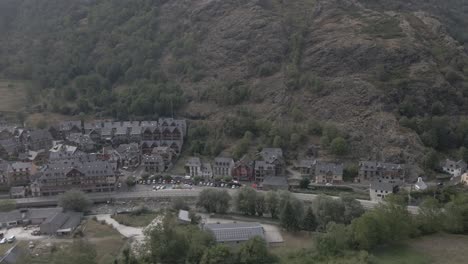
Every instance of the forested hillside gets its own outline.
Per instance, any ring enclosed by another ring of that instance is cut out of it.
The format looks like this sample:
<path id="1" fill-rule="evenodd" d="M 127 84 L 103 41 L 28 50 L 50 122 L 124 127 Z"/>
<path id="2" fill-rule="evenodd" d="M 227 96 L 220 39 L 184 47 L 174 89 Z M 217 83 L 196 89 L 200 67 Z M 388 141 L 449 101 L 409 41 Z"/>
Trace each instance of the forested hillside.
<path id="1" fill-rule="evenodd" d="M 468 111 L 468 60 L 466 51 L 468 18 L 466 14 L 468 5 L 462 0 L 431 1 L 375 0 L 239 0 L 235 1 L 201 0 L 188 1 L 178 0 L 0 0 L 0 74 L 3 78 L 32 80 L 35 84 L 28 93 L 35 110 L 77 115 L 81 113 L 121 119 L 153 118 L 162 115 L 177 115 L 194 120 L 189 151 L 213 156 L 227 148 L 237 156 L 245 152 L 248 145 L 274 145 L 293 150 L 314 141 L 318 136 L 323 149 L 335 155 L 350 158 L 375 158 L 398 162 L 417 162 L 431 169 L 437 157 L 430 149 L 448 154 L 468 155 L 463 146 L 468 147 L 468 121 L 464 121 Z"/>

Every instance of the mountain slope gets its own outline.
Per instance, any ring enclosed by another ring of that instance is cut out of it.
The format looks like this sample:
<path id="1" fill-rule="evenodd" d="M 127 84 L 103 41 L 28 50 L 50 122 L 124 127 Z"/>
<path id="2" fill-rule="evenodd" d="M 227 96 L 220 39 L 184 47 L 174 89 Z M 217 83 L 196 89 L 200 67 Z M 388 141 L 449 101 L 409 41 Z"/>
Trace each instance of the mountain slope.
<path id="1" fill-rule="evenodd" d="M 468 86 L 465 81 L 468 70 L 467 55 L 462 43 L 467 37 L 460 28 L 468 24 L 468 18 L 461 12 L 467 5 L 461 1 L 411 1 L 411 5 L 404 1 L 336 0 L 308 0 L 286 1 L 277 0 L 237 1 L 203 0 L 190 1 L 176 0 L 96 1 L 2 0 L 0 31 L 6 37 L 1 39 L 0 70 L 4 77 L 30 79 L 37 83 L 36 93 L 47 102 L 40 105 L 43 109 L 75 114 L 81 112 L 125 118 L 172 114 L 173 111 L 212 127 L 207 140 L 238 139 L 247 129 L 252 131 L 263 145 L 271 144 L 279 134 L 288 147 L 291 133 L 300 134 L 304 143 L 307 133 L 301 127 L 313 120 L 335 123 L 352 145 L 351 158 L 374 158 L 404 162 L 421 162 L 425 145 L 444 151 L 462 146 L 468 130 L 458 133 L 458 127 L 436 128 L 434 117 L 452 122 L 467 114 Z M 246 129 L 230 133 L 225 131 L 232 120 L 235 125 Z M 429 144 L 423 133 L 436 134 L 436 145 Z M 246 116 L 251 120 L 248 124 L 238 123 Z M 445 138 L 453 134 L 458 136 L 445 143 Z M 402 117 L 406 118 L 405 128 L 400 125 Z M 46 100 L 52 96 L 63 100 Z M 288 131 L 283 127 L 295 127 Z"/>

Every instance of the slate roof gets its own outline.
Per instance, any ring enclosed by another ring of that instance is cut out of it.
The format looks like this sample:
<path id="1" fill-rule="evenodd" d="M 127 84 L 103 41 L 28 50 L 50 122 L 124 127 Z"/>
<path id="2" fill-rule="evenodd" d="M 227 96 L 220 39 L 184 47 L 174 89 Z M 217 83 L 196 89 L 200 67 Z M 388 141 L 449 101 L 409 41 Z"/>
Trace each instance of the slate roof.
<path id="1" fill-rule="evenodd" d="M 443 166 L 441 167 L 454 169 L 457 168 L 466 169 L 467 165 L 463 160 L 455 161 L 448 159 L 446 159 L 441 165 Z"/>
<path id="2" fill-rule="evenodd" d="M 127 127 L 121 126 L 117 126 L 119 127 L 116 127 L 115 135 L 127 135 Z"/>
<path id="3" fill-rule="evenodd" d="M 62 131 L 68 131 L 72 129 L 75 125 L 77 128 L 81 128 L 81 121 L 66 121 L 59 123 L 59 130 Z"/>
<path id="4" fill-rule="evenodd" d="M 2 159 L 0 159 L 0 173 L 3 172 L 7 171 L 9 164 L 9 163 Z"/>
<path id="5" fill-rule="evenodd" d="M 212 224 L 205 224 L 204 229 L 212 232 L 217 242 L 227 242 L 246 241 L 254 237 L 258 236 L 262 238 L 265 238 L 264 230 L 262 226 L 258 223 L 231 223 L 219 224 L 216 223 Z"/>
<path id="6" fill-rule="evenodd" d="M 263 167 L 264 170 L 269 169 L 273 169 L 275 168 L 273 164 L 271 164 L 266 161 L 255 161 L 255 169 L 260 169 L 260 167 Z"/>
<path id="7" fill-rule="evenodd" d="M 286 177 L 280 176 L 267 176 L 269 177 L 265 177 L 263 181 L 263 185 L 274 186 L 288 187 L 288 182 Z"/>
<path id="8" fill-rule="evenodd" d="M 212 174 L 212 167 L 210 163 L 203 163 L 203 166 L 201 168 L 202 173 L 208 174 Z"/>
<path id="9" fill-rule="evenodd" d="M 8 153 L 12 153 L 16 151 L 19 145 L 14 139 L 10 138 L 11 139 L 0 140 L 0 146 L 4 148 Z"/>
<path id="10" fill-rule="evenodd" d="M 48 163 L 42 172 L 42 176 L 48 179 L 55 178 L 65 178 L 67 173 L 74 169 L 75 169 L 82 173 L 87 177 L 94 177 L 107 176 L 114 175 L 111 164 L 106 161 L 99 161 L 83 162 L 79 161 L 66 163 L 68 162 L 60 162 Z"/>
<path id="11" fill-rule="evenodd" d="M 200 158 L 196 157 L 192 157 L 187 161 L 186 166 L 193 166 L 200 167 L 202 166 Z"/>
<path id="12" fill-rule="evenodd" d="M 157 162 L 162 163 L 164 162 L 163 159 L 160 155 L 143 155 L 142 160 L 144 162 Z"/>
<path id="13" fill-rule="evenodd" d="M 316 160 L 308 159 L 302 159 L 304 160 L 300 160 L 299 165 L 299 167 L 304 168 L 311 168 L 315 163 L 316 165 Z"/>
<path id="14" fill-rule="evenodd" d="M 387 163 L 374 161 L 364 161 L 360 162 L 360 168 L 369 171 L 376 171 L 377 169 L 390 170 L 400 170 L 404 168 L 404 165 L 400 164 L 391 163 Z"/>
<path id="15" fill-rule="evenodd" d="M 29 132 L 29 139 L 32 141 L 37 141 L 48 140 L 52 141 L 53 140 L 52 136 L 48 130 L 43 129 L 41 130 L 33 130 Z"/>
<path id="16" fill-rule="evenodd" d="M 232 158 L 224 157 L 217 157 L 214 159 L 215 165 L 216 166 L 232 166 L 230 165 L 234 164 L 234 162 Z"/>
<path id="17" fill-rule="evenodd" d="M 331 173 L 334 175 L 343 175 L 343 164 L 330 163 L 326 162 L 317 162 L 315 169 L 315 174 Z"/>
<path id="18" fill-rule="evenodd" d="M 63 208 L 59 207 L 55 207 L 53 208 L 43 208 L 21 209 L 22 210 L 17 209 L 12 211 L 6 212 L 0 212 L 0 223 L 4 223 L 8 222 L 19 221 L 27 219 L 45 219 L 63 211 Z"/>
<path id="19" fill-rule="evenodd" d="M 101 135 L 104 136 L 111 136 L 112 134 L 112 127 L 105 127 L 101 129 Z"/>
<path id="20" fill-rule="evenodd" d="M 6 212 L 0 212 L 0 223 L 5 223 L 17 221 L 23 219 L 22 217 L 22 213 L 18 210 L 12 210 L 14 211 Z"/>
<path id="21" fill-rule="evenodd" d="M 135 126 L 132 126 L 131 131 L 131 135 L 140 135 L 142 132 L 142 127 L 137 125 L 133 125 Z"/>
<path id="22" fill-rule="evenodd" d="M 278 148 L 263 148 L 261 152 L 260 151 L 260 155 L 265 162 L 271 163 L 275 161 L 277 159 L 281 159 L 283 158 L 283 154 L 282 149 Z"/>
<path id="23" fill-rule="evenodd" d="M 13 162 L 12 164 L 11 162 L 9 169 L 10 171 L 15 170 L 17 171 L 22 170 L 27 170 L 31 171 L 32 167 L 32 163 L 28 162 Z"/>
<path id="24" fill-rule="evenodd" d="M 23 186 L 14 186 L 10 188 L 10 194 L 12 195 L 23 194 L 25 191 L 25 187 Z"/>
<path id="25" fill-rule="evenodd" d="M 384 191 L 393 192 L 394 184 L 388 182 L 374 181 L 370 183 L 370 189 L 373 190 L 379 190 Z"/>
<path id="26" fill-rule="evenodd" d="M 94 144 L 94 142 L 89 135 L 85 134 L 75 133 L 71 133 L 67 138 L 68 141 L 71 142 L 81 145 L 92 144 Z"/>

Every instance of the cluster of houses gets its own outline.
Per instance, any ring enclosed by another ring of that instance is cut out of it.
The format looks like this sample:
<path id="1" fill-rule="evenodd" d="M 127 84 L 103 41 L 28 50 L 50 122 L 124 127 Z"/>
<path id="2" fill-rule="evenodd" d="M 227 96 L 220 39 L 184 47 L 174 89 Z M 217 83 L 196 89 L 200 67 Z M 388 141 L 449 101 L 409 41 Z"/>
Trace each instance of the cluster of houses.
<path id="1" fill-rule="evenodd" d="M 204 162 L 198 157 L 193 157 L 189 158 L 185 165 L 186 175 L 193 178 L 199 178 L 205 180 L 210 180 L 218 178 L 231 178 L 238 181 L 245 181 L 261 183 L 264 186 L 268 186 L 270 182 L 283 182 L 281 188 L 287 189 L 286 163 L 285 162 L 282 149 L 278 148 L 264 148 L 253 158 L 246 156 L 242 157 L 240 160 L 236 161 L 229 157 L 216 157 L 212 163 L 208 162 Z"/>
<path id="2" fill-rule="evenodd" d="M 0 189 L 9 190 L 11 197 L 16 198 L 28 196 L 46 196 L 59 194 L 71 189 L 79 189 L 85 192 L 107 192 L 115 190 L 118 178 L 118 169 L 135 168 L 141 166 L 146 171 L 153 173 L 160 173 L 168 170 L 179 155 L 183 144 L 187 129 L 186 121 L 170 118 L 161 118 L 157 121 L 128 121 L 124 122 L 102 121 L 85 122 L 79 121 L 68 121 L 52 126 L 48 129 L 32 130 L 17 127 L 12 125 L 0 127 Z"/>
<path id="3" fill-rule="evenodd" d="M 297 167 L 301 173 L 302 177 L 307 177 L 313 182 L 319 184 L 338 184 L 343 182 L 343 168 L 344 170 L 343 164 L 339 163 L 327 162 L 314 159 L 304 159 L 299 161 L 299 163 Z"/>
<path id="4" fill-rule="evenodd" d="M 354 181 L 356 183 L 369 184 L 370 188 L 369 189 L 371 200 L 379 201 L 383 199 L 388 195 L 397 191 L 398 189 L 405 181 L 407 173 L 404 165 L 400 164 L 389 163 L 374 161 L 360 161 L 359 166 L 358 174 Z M 305 159 L 300 161 L 297 166 L 302 176 L 307 177 L 315 184 L 338 184 L 343 183 L 343 176 L 344 166 L 340 163 L 328 162 L 312 159 Z"/>

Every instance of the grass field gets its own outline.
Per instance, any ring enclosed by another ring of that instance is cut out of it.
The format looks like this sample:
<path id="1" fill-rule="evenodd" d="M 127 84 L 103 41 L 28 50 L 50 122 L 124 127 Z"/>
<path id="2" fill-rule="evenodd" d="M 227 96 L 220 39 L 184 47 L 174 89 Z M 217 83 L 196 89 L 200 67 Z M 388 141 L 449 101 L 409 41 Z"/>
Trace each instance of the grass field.
<path id="1" fill-rule="evenodd" d="M 371 252 L 371 257 L 372 263 L 379 264 L 463 264 L 468 263 L 468 236 L 464 235 L 440 234 L 432 235 L 410 240 L 399 245 L 384 247 L 378 249 Z M 285 242 L 280 245 L 270 247 L 270 251 L 280 258 L 280 263 L 294 264 L 298 264 L 305 259 L 309 259 L 313 258 L 314 252 L 314 238 L 317 234 L 314 233 L 310 234 L 304 232 L 294 233 L 282 232 L 283 237 Z M 358 252 L 354 252 L 344 257 L 339 257 L 332 259 L 336 263 L 347 263 L 346 258 L 354 258 L 358 256 Z M 325 259 L 323 260 L 314 260 L 314 263 L 330 263 L 331 259 Z"/>
<path id="2" fill-rule="evenodd" d="M 86 223 L 86 228 L 84 232 L 85 237 L 94 245 L 97 253 L 97 260 L 96 258 L 98 264 L 112 264 L 119 255 L 126 243 L 124 237 L 113 228 L 108 225 L 102 224 L 93 220 L 91 220 Z"/>
<path id="3" fill-rule="evenodd" d="M 422 264 L 433 263 L 430 257 L 419 252 L 406 245 L 401 245 L 399 246 L 387 247 L 377 250 L 373 252 L 376 258 L 376 264 Z"/>
<path id="4" fill-rule="evenodd" d="M 437 234 L 408 241 L 406 244 L 389 248 L 384 248 L 373 252 L 376 258 L 376 264 L 463 264 L 468 263 L 468 236 L 464 235 L 441 234 Z"/>
<path id="5" fill-rule="evenodd" d="M 14 244 L 6 243 L 4 244 L 0 244 L 0 256 L 4 255 L 13 245 Z"/>
<path id="6" fill-rule="evenodd" d="M 115 259 L 119 257 L 122 250 L 127 243 L 126 239 L 122 236 L 114 229 L 108 225 L 102 224 L 94 220 L 90 220 L 84 223 L 85 228 L 83 233 L 84 235 L 84 239 L 90 243 L 96 251 L 96 264 L 114 264 Z M 49 246 L 41 250 L 39 256 L 35 256 L 25 262 L 28 264 L 43 264 L 50 263 L 58 252 L 62 250 L 67 250 L 73 241 L 73 239 L 63 239 L 63 241 L 58 242 L 54 241 L 53 244 L 58 251 L 51 251 Z M 27 244 L 25 240 L 22 246 L 27 251 Z"/>
<path id="7" fill-rule="evenodd" d="M 117 214 L 112 216 L 113 220 L 114 219 L 121 224 L 128 226 L 137 227 L 145 227 L 149 225 L 159 214 L 158 212 L 143 212 L 145 213 L 137 214 Z"/>
<path id="8" fill-rule="evenodd" d="M 26 106 L 26 88 L 29 83 L 30 82 L 24 81 L 8 80 L 0 79 L 0 112 L 17 112 Z"/>

